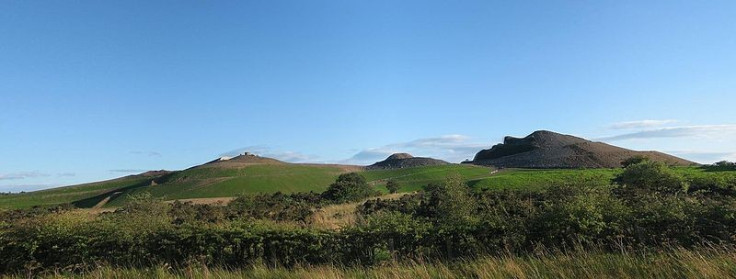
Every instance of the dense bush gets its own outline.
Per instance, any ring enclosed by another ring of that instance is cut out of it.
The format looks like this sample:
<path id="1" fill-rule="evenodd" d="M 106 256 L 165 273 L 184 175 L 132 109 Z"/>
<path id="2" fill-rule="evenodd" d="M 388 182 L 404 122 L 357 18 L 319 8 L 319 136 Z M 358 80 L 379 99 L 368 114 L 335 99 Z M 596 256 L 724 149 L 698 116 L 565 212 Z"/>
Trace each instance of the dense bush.
<path id="1" fill-rule="evenodd" d="M 401 187 L 398 182 L 392 179 L 390 180 L 388 180 L 386 184 L 386 187 L 390 194 L 391 193 L 396 193 Z"/>
<path id="2" fill-rule="evenodd" d="M 313 213 L 314 207 L 319 205 L 322 201 L 319 194 L 311 193 L 305 193 L 283 194 L 279 192 L 272 194 L 268 194 L 253 196 L 242 196 L 230 202 L 227 206 L 228 211 L 227 216 L 229 220 L 246 217 L 261 219 L 269 219 L 279 221 L 293 221 L 308 222 Z"/>
<path id="3" fill-rule="evenodd" d="M 621 185 L 622 194 L 634 194 L 641 191 L 641 194 L 670 194 L 687 191 L 688 185 L 684 178 L 661 162 L 651 161 L 646 160 L 639 163 L 630 165 L 624 169 L 624 171 L 615 178 L 615 182 Z"/>
<path id="4" fill-rule="evenodd" d="M 379 193 L 371 187 L 363 176 L 357 173 L 349 173 L 340 175 L 334 183 L 330 185 L 326 191 L 322 195 L 323 198 L 332 202 L 337 203 L 355 201 L 359 201 L 369 197 L 378 195 Z"/>
<path id="5" fill-rule="evenodd" d="M 631 165 L 638 164 L 646 161 L 650 161 L 650 158 L 647 157 L 642 155 L 637 155 L 632 157 L 631 157 L 621 162 L 622 167 L 626 168 L 627 167 Z"/>

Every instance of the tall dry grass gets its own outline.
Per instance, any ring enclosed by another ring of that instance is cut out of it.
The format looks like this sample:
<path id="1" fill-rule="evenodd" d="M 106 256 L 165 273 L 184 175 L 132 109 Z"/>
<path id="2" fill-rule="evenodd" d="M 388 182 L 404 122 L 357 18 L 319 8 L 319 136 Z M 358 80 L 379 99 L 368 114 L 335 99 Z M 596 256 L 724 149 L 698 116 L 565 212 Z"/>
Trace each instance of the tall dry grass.
<path id="1" fill-rule="evenodd" d="M 630 252 L 608 253 L 579 250 L 568 252 L 556 252 L 533 256 L 501 256 L 449 263 L 436 262 L 432 263 L 413 262 L 403 263 L 390 262 L 382 266 L 374 267 L 307 266 L 288 269 L 284 268 L 270 268 L 263 265 L 250 266 L 239 269 L 209 269 L 205 267 L 193 267 L 177 270 L 164 266 L 145 269 L 133 269 L 104 266 L 82 274 L 72 274 L 56 272 L 39 276 L 46 278 L 375 278 L 379 279 L 400 278 L 597 278 L 736 278 L 736 249 L 732 247 L 722 247 L 714 246 L 693 250 L 676 248 L 655 252 Z M 3 278 L 25 278 L 24 273 Z"/>
<path id="2" fill-rule="evenodd" d="M 359 202 L 347 203 L 325 206 L 315 212 L 312 218 L 311 226 L 314 228 L 332 230 L 336 230 L 345 227 L 355 225 L 357 221 L 357 217 L 355 213 L 358 206 L 359 206 L 369 199 L 367 199 Z M 377 197 L 369 198 L 372 199 L 380 198 L 388 200 L 400 198 L 409 193 L 395 193 L 393 194 L 388 194 Z"/>

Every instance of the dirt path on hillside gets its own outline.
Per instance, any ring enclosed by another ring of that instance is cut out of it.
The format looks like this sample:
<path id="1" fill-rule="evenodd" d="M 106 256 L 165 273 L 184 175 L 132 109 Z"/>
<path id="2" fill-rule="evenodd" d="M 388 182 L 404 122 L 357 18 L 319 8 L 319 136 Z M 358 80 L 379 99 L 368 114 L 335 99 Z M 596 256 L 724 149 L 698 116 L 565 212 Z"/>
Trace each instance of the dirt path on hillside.
<path id="1" fill-rule="evenodd" d="M 106 197 L 95 205 L 95 206 L 92 207 L 92 209 L 99 209 L 101 208 L 109 202 L 110 200 L 119 195 L 123 193 L 121 192 L 115 192 Z"/>

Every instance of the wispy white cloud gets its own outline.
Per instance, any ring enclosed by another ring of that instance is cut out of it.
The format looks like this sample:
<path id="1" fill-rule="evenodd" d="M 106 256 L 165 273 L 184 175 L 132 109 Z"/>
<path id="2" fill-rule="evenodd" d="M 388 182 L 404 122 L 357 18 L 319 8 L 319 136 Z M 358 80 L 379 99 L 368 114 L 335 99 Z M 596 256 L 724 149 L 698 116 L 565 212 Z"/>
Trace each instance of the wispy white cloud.
<path id="1" fill-rule="evenodd" d="M 724 160 L 732 161 L 736 161 L 736 152 L 725 152 L 703 151 L 694 151 L 690 150 L 688 151 L 678 150 L 673 151 L 667 151 L 666 153 L 672 154 L 679 157 L 687 158 L 693 161 L 706 164 L 712 163 Z"/>
<path id="2" fill-rule="evenodd" d="M 0 174 L 0 180 L 16 180 L 29 178 L 33 178 L 46 177 L 51 176 L 48 174 L 36 171 L 31 171 L 29 172 L 19 172 L 3 174 Z"/>
<path id="3" fill-rule="evenodd" d="M 57 176 L 60 177 L 72 177 L 76 176 L 76 173 L 68 172 L 64 172 L 66 173 L 58 173 Z"/>
<path id="4" fill-rule="evenodd" d="M 713 139 L 736 139 L 736 124 L 725 124 L 721 125 L 709 125 L 687 126 L 661 128 L 645 130 L 600 138 L 597 140 L 606 141 L 614 141 L 636 139 L 669 138 L 696 137 L 705 137 Z"/>
<path id="5" fill-rule="evenodd" d="M 474 139 L 464 135 L 445 135 L 443 136 L 417 139 L 412 141 L 390 144 L 384 146 L 362 150 L 350 158 L 342 161 L 342 163 L 361 164 L 370 164 L 384 159 L 393 153 L 402 152 L 408 152 L 415 156 L 423 156 L 441 159 L 452 162 L 458 162 L 466 159 L 470 159 L 480 150 L 489 146 L 488 144 L 476 142 Z"/>
<path id="6" fill-rule="evenodd" d="M 134 173 L 142 173 L 147 171 L 149 170 L 141 169 L 113 169 L 108 171 L 118 173 L 129 173 L 127 174 Z"/>
<path id="7" fill-rule="evenodd" d="M 38 183 L 40 184 L 16 184 L 4 185 L 0 185 L 0 192 L 12 192 L 10 193 L 26 192 L 39 190 L 51 188 L 61 186 L 60 184 Z"/>
<path id="8" fill-rule="evenodd" d="M 245 152 L 248 152 L 256 154 L 260 156 L 271 158 L 287 162 L 296 163 L 300 163 L 313 162 L 319 159 L 319 156 L 306 154 L 298 152 L 292 151 L 283 151 L 269 146 L 263 145 L 254 145 L 233 150 L 220 154 L 220 156 L 226 156 L 231 157 L 236 156 Z"/>
<path id="9" fill-rule="evenodd" d="M 131 154 L 138 155 L 143 155 L 151 157 L 160 157 L 163 155 L 159 152 L 155 151 L 130 151 Z"/>
<path id="10" fill-rule="evenodd" d="M 665 125 L 677 123 L 677 120 L 668 119 L 666 120 L 644 120 L 630 121 L 614 123 L 609 126 L 610 129 L 629 129 L 648 128 L 665 126 Z"/>

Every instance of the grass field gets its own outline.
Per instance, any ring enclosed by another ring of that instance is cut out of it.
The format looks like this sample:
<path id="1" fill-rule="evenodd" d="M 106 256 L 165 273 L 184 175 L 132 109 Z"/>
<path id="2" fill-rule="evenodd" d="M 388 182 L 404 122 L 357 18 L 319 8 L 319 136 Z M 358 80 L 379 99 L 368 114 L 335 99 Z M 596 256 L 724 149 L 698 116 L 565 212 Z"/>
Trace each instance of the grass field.
<path id="1" fill-rule="evenodd" d="M 506 189 L 523 189 L 536 190 L 553 185 L 557 185 L 575 181 L 586 181 L 585 185 L 598 186 L 603 186 L 608 185 L 614 176 L 622 170 L 618 169 L 587 169 L 583 170 L 573 169 L 555 169 L 547 170 L 525 169 L 508 169 L 499 171 L 492 176 L 479 179 L 469 180 L 468 185 L 477 189 L 489 189 L 493 190 Z"/>
<path id="2" fill-rule="evenodd" d="M 73 203 L 79 207 L 94 207 L 103 201 L 105 207 L 116 207 L 125 203 L 129 195 L 144 192 L 165 200 L 228 197 L 254 193 L 267 193 L 280 191 L 285 193 L 302 192 L 322 192 L 334 181 L 339 174 L 346 172 L 344 167 L 329 165 L 268 164 L 252 165 L 240 168 L 194 168 L 169 174 L 158 178 L 136 176 L 107 181 L 19 194 L 0 196 L 0 208 L 25 208 L 37 205 L 52 205 L 66 203 Z M 401 186 L 400 192 L 412 192 L 429 183 L 442 182 L 448 174 L 455 173 L 461 175 L 468 185 L 476 189 L 525 189 L 536 190 L 552 185 L 558 185 L 576 181 L 585 181 L 585 185 L 598 186 L 609 185 L 612 179 L 621 169 L 554 169 L 550 170 L 510 169 L 495 171 L 489 168 L 471 165 L 448 165 L 386 170 L 361 171 L 361 174 L 380 191 L 387 192 L 385 185 L 389 179 L 397 181 Z M 715 171 L 697 167 L 678 167 L 677 172 L 688 178 L 705 177 L 716 177 L 720 179 L 736 179 L 736 171 Z M 154 179 L 159 183 L 155 185 L 150 184 Z"/>

